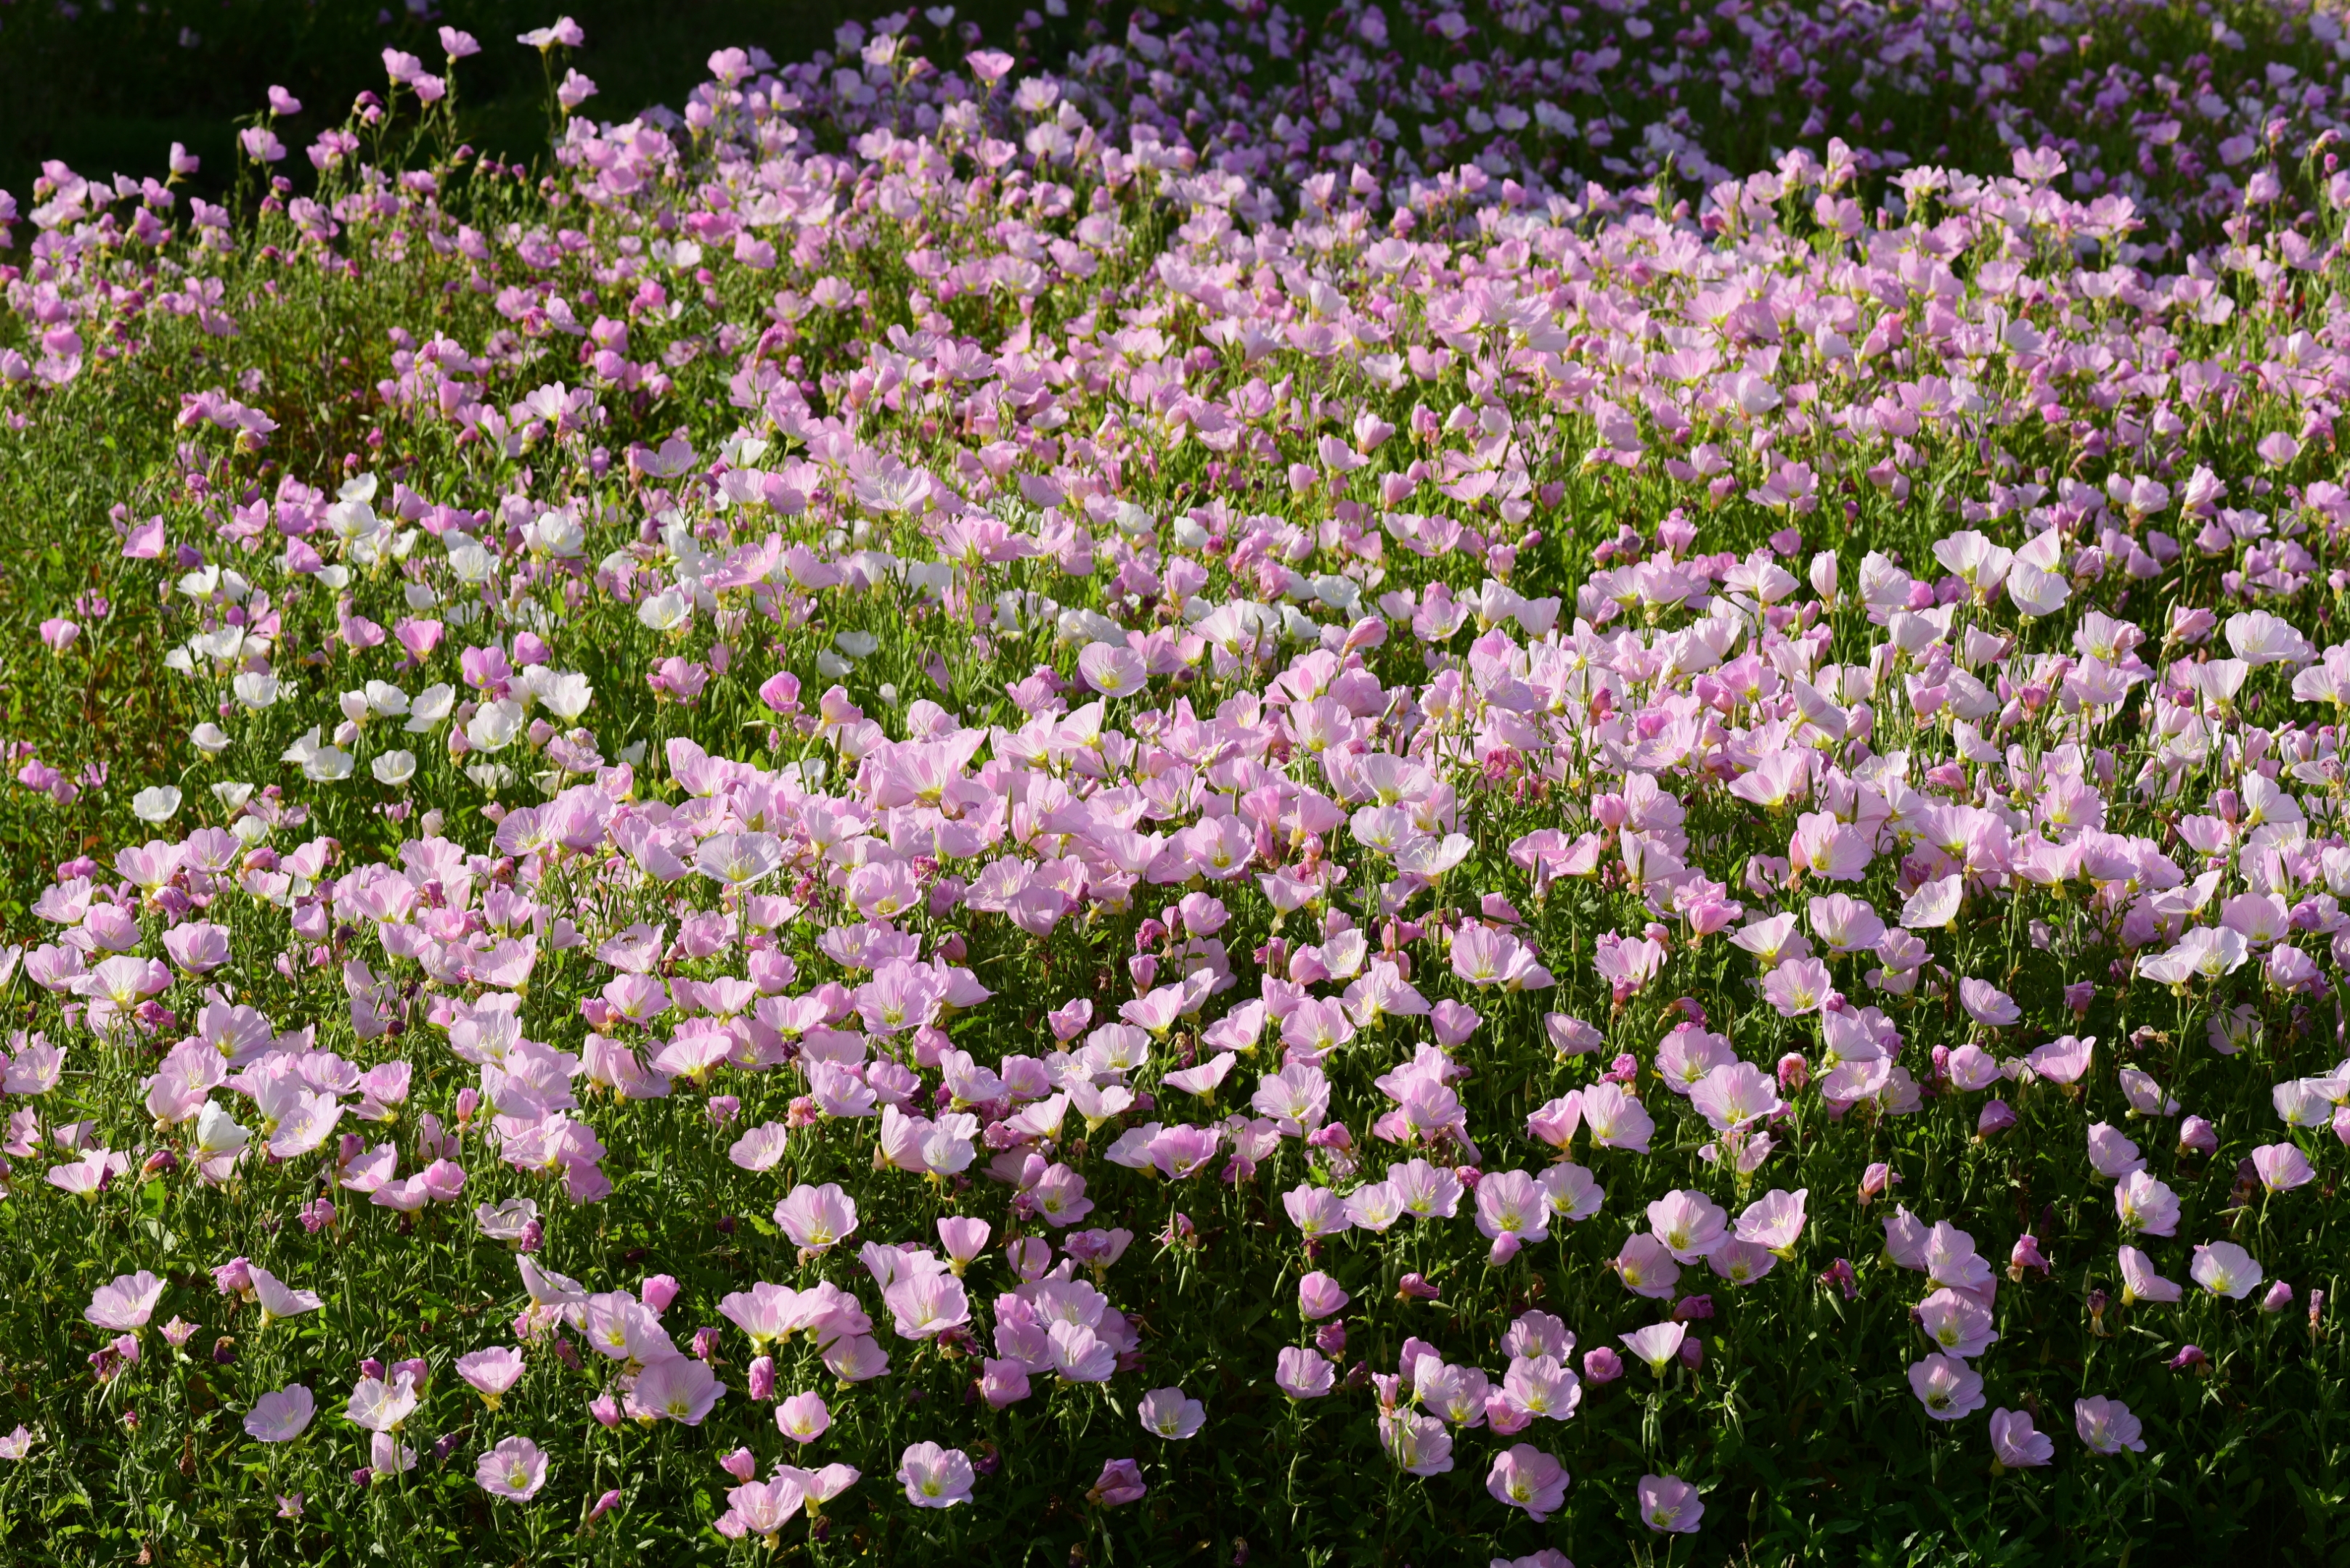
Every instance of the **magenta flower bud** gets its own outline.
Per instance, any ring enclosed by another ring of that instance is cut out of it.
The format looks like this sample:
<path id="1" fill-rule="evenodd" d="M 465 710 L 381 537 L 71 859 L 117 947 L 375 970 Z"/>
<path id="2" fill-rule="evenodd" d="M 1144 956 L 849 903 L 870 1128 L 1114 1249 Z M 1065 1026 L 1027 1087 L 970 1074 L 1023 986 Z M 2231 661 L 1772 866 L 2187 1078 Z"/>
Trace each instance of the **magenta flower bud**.
<path id="1" fill-rule="evenodd" d="M 1624 1365 L 1618 1353 L 1610 1347 L 1600 1346 L 1587 1353 L 1582 1362 L 1585 1381 L 1593 1385 L 1602 1385 L 1617 1380 L 1624 1375 Z"/>
<path id="2" fill-rule="evenodd" d="M 1343 1358 L 1347 1342 L 1347 1330 L 1342 1321 L 1332 1321 L 1322 1324 L 1315 1333 L 1315 1345 L 1326 1356 L 1335 1361 Z"/>
<path id="3" fill-rule="evenodd" d="M 386 1371 L 384 1365 L 374 1356 L 363 1357 L 359 1364 L 359 1369 L 362 1377 L 385 1380 Z"/>
<path id="4" fill-rule="evenodd" d="M 1810 1064 L 1803 1054 L 1791 1052 L 1780 1057 L 1776 1069 L 1777 1076 L 1783 1093 L 1791 1094 L 1800 1092 L 1807 1085 L 1810 1075 Z"/>
<path id="5" fill-rule="evenodd" d="M 1399 1297 L 1407 1300 L 1435 1300 L 1440 1297 L 1440 1289 L 1430 1282 L 1418 1272 L 1405 1273 L 1399 1282 Z"/>
<path id="6" fill-rule="evenodd" d="M 2208 1364 L 2208 1355 L 2198 1346 L 2189 1343 L 2165 1364 L 2172 1370 L 2188 1370 L 2200 1368 Z"/>
<path id="7" fill-rule="evenodd" d="M 2018 1120 L 2015 1112 L 2002 1098 L 1993 1098 L 1986 1103 L 1978 1116 L 1977 1137 L 1987 1137 L 2012 1127 Z"/>
<path id="8" fill-rule="evenodd" d="M 719 1347 L 720 1333 L 716 1327 L 704 1326 L 695 1330 L 691 1342 L 691 1354 L 697 1359 L 706 1363 L 714 1362 Z"/>
<path id="9" fill-rule="evenodd" d="M 1692 1294 L 1684 1297 L 1676 1303 L 1671 1314 L 1671 1320 L 1683 1323 L 1710 1319 L 1714 1315 L 1713 1303 L 1711 1294 Z"/>
<path id="10" fill-rule="evenodd" d="M 2319 1326 L 2326 1293 L 2321 1289 L 2313 1288 L 2308 1294 L 2307 1316 L 2309 1328 L 2314 1334 Z"/>
<path id="11" fill-rule="evenodd" d="M 558 1333 L 553 1341 L 553 1349 L 558 1360 L 573 1371 L 580 1371 L 582 1365 L 577 1350 L 568 1339 Z"/>
<path id="12" fill-rule="evenodd" d="M 2096 993 L 2096 986 L 2092 981 L 2081 981 L 2066 985 L 2064 990 L 2064 1005 L 2077 1017 L 2085 1017 L 2092 1003 Z"/>
<path id="13" fill-rule="evenodd" d="M 1856 1277 L 1853 1267 L 1847 1259 L 1840 1257 L 1819 1276 L 1822 1285 L 1832 1285 L 1839 1288 L 1847 1302 L 1856 1299 L 1857 1292 Z"/>
<path id="14" fill-rule="evenodd" d="M 729 1124 L 740 1111 L 740 1099 L 732 1095 L 716 1095 L 709 1097 L 705 1105 L 706 1113 L 712 1126 L 722 1127 Z"/>
<path id="15" fill-rule="evenodd" d="M 754 1358 L 748 1367 L 746 1376 L 746 1391 L 750 1398 L 763 1403 L 773 1398 L 775 1380 L 775 1362 L 772 1356 L 763 1355 Z"/>
<path id="16" fill-rule="evenodd" d="M 1704 1356 L 1703 1341 L 1699 1337 L 1693 1334 L 1684 1338 L 1678 1354 L 1683 1365 L 1692 1372 L 1701 1367 Z"/>
<path id="17" fill-rule="evenodd" d="M 621 1412 L 618 1403 L 610 1394 L 605 1394 L 590 1402 L 588 1408 L 591 1417 L 606 1428 L 617 1428 L 621 1421 Z"/>
<path id="18" fill-rule="evenodd" d="M 2273 1282 L 2262 1298 L 2262 1311 L 2272 1314 L 2280 1313 L 2291 1307 L 2294 1300 L 2294 1292 L 2288 1282 L 2279 1280 Z"/>
<path id="19" fill-rule="evenodd" d="M 756 1458 L 748 1448 L 739 1447 L 734 1450 L 722 1457 L 719 1461 L 722 1468 L 737 1481 L 747 1482 L 757 1473 L 758 1466 Z"/>
<path id="20" fill-rule="evenodd" d="M 478 1110 L 481 1103 L 481 1097 L 477 1089 L 468 1086 L 458 1093 L 455 1103 L 455 1114 L 461 1127 L 468 1124 Z"/>
<path id="21" fill-rule="evenodd" d="M 362 1466 L 355 1469 L 350 1472 L 351 1484 L 355 1487 L 364 1489 L 371 1485 L 374 1478 L 374 1472 L 371 1467 Z"/>
<path id="22" fill-rule="evenodd" d="M 2019 1237 L 2012 1249 L 2008 1271 L 2011 1280 L 2020 1283 L 2026 1270 L 2038 1270 L 2043 1276 L 2050 1272 L 2050 1265 L 2041 1251 L 2035 1236 L 2028 1232 Z"/>
<path id="23" fill-rule="evenodd" d="M 1305 1140 L 1313 1148 L 1329 1150 L 1347 1150 L 1354 1146 L 1349 1129 L 1342 1123 L 1333 1122 L 1315 1129 Z"/>
<path id="24" fill-rule="evenodd" d="M 591 1523 L 601 1517 L 618 1503 L 622 1494 L 619 1489 L 610 1489 L 601 1495 L 588 1516 L 588 1522 Z"/>
<path id="25" fill-rule="evenodd" d="M 646 1278 L 640 1286 L 639 1294 L 643 1303 L 657 1315 L 664 1313 L 678 1294 L 681 1287 L 673 1277 L 664 1274 L 656 1274 Z"/>
<path id="26" fill-rule="evenodd" d="M 249 1262 L 245 1257 L 238 1256 L 212 1270 L 218 1293 L 224 1295 L 249 1294 L 253 1290 Z"/>
<path id="27" fill-rule="evenodd" d="M 2189 1115 L 2181 1121 L 2178 1135 L 2179 1152 L 2208 1155 L 2215 1151 L 2218 1146 L 2217 1131 L 2209 1121 L 2199 1116 Z"/>
<path id="28" fill-rule="evenodd" d="M 516 1242 L 516 1251 L 525 1254 L 536 1253 L 544 1245 L 544 1229 L 541 1221 L 535 1218 L 525 1222 Z"/>
<path id="29" fill-rule="evenodd" d="M 429 1383 L 431 1370 L 429 1361 L 421 1357 L 416 1357 L 395 1363 L 390 1367 L 390 1381 L 396 1381 L 404 1374 L 410 1376 L 416 1386 L 421 1389 Z"/>
<path id="30" fill-rule="evenodd" d="M 2331 1119 L 2332 1129 L 2339 1141 L 2346 1146 L 2350 1146 L 2350 1106 L 2344 1106 L 2336 1108 Z"/>
<path id="31" fill-rule="evenodd" d="M 1638 1063 L 1637 1057 L 1628 1053 L 1621 1053 L 1613 1059 L 1607 1073 L 1602 1075 L 1603 1081 L 1629 1085 L 1637 1080 L 1638 1074 Z"/>

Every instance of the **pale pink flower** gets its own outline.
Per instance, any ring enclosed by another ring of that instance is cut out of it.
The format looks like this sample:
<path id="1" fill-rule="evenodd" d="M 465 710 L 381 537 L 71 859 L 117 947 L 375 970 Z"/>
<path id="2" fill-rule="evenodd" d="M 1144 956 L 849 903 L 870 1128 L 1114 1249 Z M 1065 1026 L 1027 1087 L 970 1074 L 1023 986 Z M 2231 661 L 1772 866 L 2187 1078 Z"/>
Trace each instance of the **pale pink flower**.
<path id="1" fill-rule="evenodd" d="M 1914 1393 L 1932 1418 L 1947 1421 L 1958 1420 L 1984 1405 L 1982 1379 L 1962 1359 L 1934 1352 L 1908 1368 L 1908 1378 Z"/>
<path id="2" fill-rule="evenodd" d="M 545 1483 L 548 1468 L 547 1456 L 528 1438 L 515 1436 L 506 1438 L 481 1455 L 475 1471 L 477 1485 L 493 1495 L 508 1501 L 525 1502 L 535 1496 Z"/>
<path id="3" fill-rule="evenodd" d="M 895 1478 L 902 1484 L 908 1501 L 918 1508 L 948 1509 L 970 1500 L 975 1474 L 968 1456 L 962 1449 L 943 1449 L 935 1442 L 925 1441 L 909 1446 L 903 1452 Z"/>
<path id="4" fill-rule="evenodd" d="M 2110 1457 L 2126 1449 L 2143 1453 L 2147 1447 L 2141 1436 L 2141 1423 L 2122 1402 L 2103 1397 L 2092 1397 L 2075 1400 L 2075 1431 L 2092 1451 Z"/>

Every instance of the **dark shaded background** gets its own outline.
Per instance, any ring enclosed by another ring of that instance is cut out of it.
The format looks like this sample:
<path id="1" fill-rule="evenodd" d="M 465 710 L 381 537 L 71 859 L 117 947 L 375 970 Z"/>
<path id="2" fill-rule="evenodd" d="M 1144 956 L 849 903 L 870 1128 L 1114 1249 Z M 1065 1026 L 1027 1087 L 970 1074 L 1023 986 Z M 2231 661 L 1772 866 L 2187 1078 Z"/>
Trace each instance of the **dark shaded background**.
<path id="1" fill-rule="evenodd" d="M 414 11 L 394 0 L 0 0 L 0 184 L 26 205 L 42 161 L 61 159 L 84 176 L 162 174 L 174 140 L 203 157 L 198 189 L 215 189 L 230 176 L 234 119 L 260 109 L 270 84 L 286 86 L 306 107 L 282 133 L 296 154 L 282 170 L 299 177 L 299 151 L 322 127 L 341 121 L 358 92 L 385 88 L 381 49 L 401 47 L 442 69 L 437 28 L 445 22 L 474 34 L 484 50 L 456 68 L 467 135 L 484 151 L 526 161 L 545 148 L 544 82 L 538 56 L 515 36 L 568 13 L 585 27 L 586 44 L 569 60 L 602 89 L 582 112 L 618 120 L 651 103 L 681 104 L 717 47 L 756 45 L 785 63 L 829 47 L 838 21 L 904 10 L 883 0 L 448 0 Z M 975 21 L 993 47 L 1007 45 L 1031 0 L 958 0 L 951 27 Z M 935 26 L 919 26 L 941 59 L 960 55 L 938 48 Z M 1068 21 L 1049 29 L 1076 36 Z"/>

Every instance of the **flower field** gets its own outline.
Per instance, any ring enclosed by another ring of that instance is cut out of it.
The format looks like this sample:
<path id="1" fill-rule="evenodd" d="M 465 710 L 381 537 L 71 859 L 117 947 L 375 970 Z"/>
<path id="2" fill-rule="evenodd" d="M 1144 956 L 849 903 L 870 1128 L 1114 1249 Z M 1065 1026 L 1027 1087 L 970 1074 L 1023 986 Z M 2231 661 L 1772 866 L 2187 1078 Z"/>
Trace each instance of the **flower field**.
<path id="1" fill-rule="evenodd" d="M 993 42 L 945 6 L 848 25 L 812 60 L 725 49 L 682 108 L 607 120 L 574 22 L 403 52 L 347 116 L 273 91 L 222 171 L 175 149 L 151 178 L 64 168 L 1 196 L 0 706 L 0 1553 L 25 1563 L 1470 1563 L 2350 1562 L 2350 1374 L 2337 1333 L 2349 1150 L 2349 501 L 2335 426 L 2350 387 L 2345 24 L 2331 9 L 2164 5 L 1250 4 L 1035 15 Z M 530 167 L 464 145 L 466 59 L 535 49 L 546 67 L 550 148 Z"/>

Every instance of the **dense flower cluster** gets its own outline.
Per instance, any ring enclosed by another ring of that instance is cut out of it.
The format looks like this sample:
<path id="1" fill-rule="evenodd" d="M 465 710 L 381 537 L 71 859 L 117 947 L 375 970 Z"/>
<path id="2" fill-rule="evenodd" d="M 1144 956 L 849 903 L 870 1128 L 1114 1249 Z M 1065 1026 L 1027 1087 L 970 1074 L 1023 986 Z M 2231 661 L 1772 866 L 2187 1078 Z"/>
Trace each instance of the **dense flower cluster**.
<path id="1" fill-rule="evenodd" d="M 118 522 L 113 593 L 167 602 L 164 671 L 202 711 L 174 779 L 95 778 L 68 755 L 12 754 L 18 791 L 123 794 L 152 836 L 62 858 L 11 970 L 5 1199 L 16 1224 L 78 1240 L 44 1279 L 95 1333 L 4 1449 L 20 1460 L 91 1422 L 88 1380 L 135 1426 L 200 1370 L 292 1520 L 437 1470 L 525 1508 L 549 1488 L 585 1530 L 619 1506 L 741 1542 L 909 1530 L 1021 1477 L 1070 1516 L 1155 1501 L 1190 1438 L 1404 1477 L 1482 1476 L 1496 1561 L 1555 1564 L 1565 1530 L 1752 1531 L 1759 1483 L 1721 1423 L 1800 1401 L 1780 1335 L 1818 1337 L 1838 1380 L 1972 1469 L 2084 1470 L 2163 1439 L 2202 1454 L 2181 1381 L 2333 1363 L 2324 1225 L 2350 1134 L 2341 716 L 2350 699 L 2334 422 L 2350 368 L 2332 131 L 2340 49 L 2261 74 L 2273 102 L 2211 89 L 2247 47 L 2222 22 L 2187 65 L 2066 78 L 2064 33 L 2004 56 L 1961 8 L 1835 21 L 1742 5 L 1696 16 L 1345 6 L 1309 47 L 1284 12 L 1131 31 L 1047 73 L 893 23 L 808 66 L 727 50 L 681 116 L 569 122 L 541 193 L 463 161 L 377 169 L 341 129 L 309 148 L 319 187 L 169 232 L 172 192 L 49 174 L 12 303 L 41 353 L 0 352 L 20 421 L 166 311 L 231 340 L 242 306 L 207 268 L 332 292 L 387 270 L 438 302 L 390 327 L 355 451 L 286 452 L 264 374 L 185 395 L 171 504 Z M 2021 146 L 1994 171 L 1831 140 L 1739 177 L 1676 128 L 1669 88 L 1768 96 L 1835 48 L 1883 95 L 1956 78 Z M 714 1518 L 644 1481 L 646 1432 L 724 1433 Z M 1273 1539 L 1311 1502 L 1277 1464 L 1217 1530 Z M 2033 91 L 2136 139 L 2126 168 L 2019 96 Z M 390 78 L 432 114 L 443 81 L 401 56 Z M 2225 229 L 2210 250 L 2153 241 L 2197 213 Z M 65 660 L 102 604 L 40 628 Z M 2301 47 L 2341 42 L 2324 13 L 2280 23 Z M 266 119 L 243 149 L 265 171 L 286 153 Z M 1409 67 L 1406 26 L 1453 64 Z"/>

